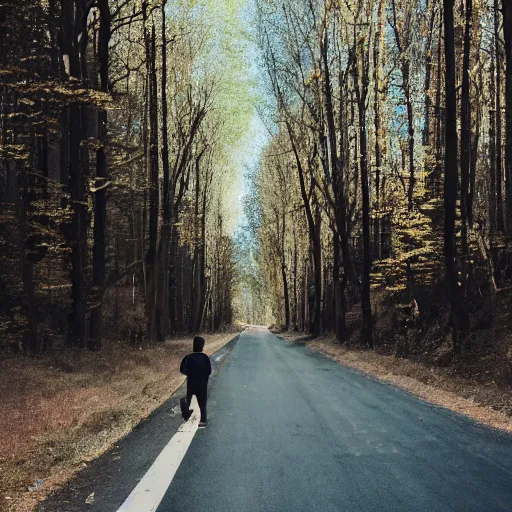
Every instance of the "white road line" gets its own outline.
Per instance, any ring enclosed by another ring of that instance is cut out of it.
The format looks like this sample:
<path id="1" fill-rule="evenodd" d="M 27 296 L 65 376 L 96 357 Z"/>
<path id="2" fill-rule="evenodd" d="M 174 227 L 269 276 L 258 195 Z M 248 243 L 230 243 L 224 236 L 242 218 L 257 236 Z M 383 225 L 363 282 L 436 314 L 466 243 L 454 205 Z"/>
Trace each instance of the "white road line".
<path id="1" fill-rule="evenodd" d="M 198 428 L 199 418 L 199 407 L 195 396 L 193 396 L 191 407 L 194 411 L 190 419 L 183 424 L 158 456 L 152 465 L 119 509 L 118 512 L 154 512 L 158 507 L 174 477 L 189 447 Z"/>

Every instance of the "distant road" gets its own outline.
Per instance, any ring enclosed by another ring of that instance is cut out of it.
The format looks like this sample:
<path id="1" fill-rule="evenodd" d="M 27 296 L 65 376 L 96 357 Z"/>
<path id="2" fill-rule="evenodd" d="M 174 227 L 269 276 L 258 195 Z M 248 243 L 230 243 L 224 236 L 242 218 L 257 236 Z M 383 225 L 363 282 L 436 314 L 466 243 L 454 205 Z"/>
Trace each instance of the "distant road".
<path id="1" fill-rule="evenodd" d="M 315 511 L 350 512 L 420 511 L 437 512 L 447 511 L 476 512 L 512 511 L 512 437 L 483 427 L 441 408 L 427 404 L 393 387 L 375 381 L 299 346 L 285 343 L 265 329 L 255 328 L 244 332 L 212 383 L 209 400 L 209 427 L 197 432 L 156 512 L 310 512 Z M 113 471 L 110 463 L 98 461 L 89 476 L 89 487 L 83 483 L 72 507 L 61 510 L 116 511 L 126 497 L 128 484 L 130 468 L 130 438 L 122 447 L 122 456 L 129 460 Z M 100 490 L 103 483 L 112 477 L 107 500 L 99 492 L 97 505 L 81 505 L 94 480 Z M 146 442 L 149 452 L 154 452 L 152 436 L 145 436 L 142 426 L 133 443 L 133 461 L 141 457 L 137 452 Z M 132 488 L 150 465 L 146 462 Z M 162 431 L 150 422 L 148 429 Z M 167 421 L 157 416 L 152 422 Z M 74 496 L 67 493 L 68 505 Z"/>

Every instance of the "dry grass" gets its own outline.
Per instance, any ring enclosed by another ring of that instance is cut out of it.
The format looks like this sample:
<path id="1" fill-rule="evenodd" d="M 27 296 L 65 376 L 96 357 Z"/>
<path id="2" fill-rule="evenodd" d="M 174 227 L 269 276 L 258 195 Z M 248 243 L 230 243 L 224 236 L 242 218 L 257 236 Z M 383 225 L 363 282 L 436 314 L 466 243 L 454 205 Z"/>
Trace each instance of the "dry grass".
<path id="1" fill-rule="evenodd" d="M 111 346 L 99 353 L 73 352 L 36 359 L 11 358 L 0 362 L 0 475 L 0 509 L 12 512 L 31 511 L 36 502 L 44 497 L 52 487 L 66 480 L 86 463 L 105 451 L 166 400 L 183 383 L 184 378 L 179 372 L 179 365 L 183 356 L 191 350 L 191 338 L 172 340 L 160 346 L 151 346 L 141 349 L 130 348 L 123 345 Z M 205 353 L 212 354 L 233 338 L 234 332 L 206 336 Z M 40 491 L 27 493 L 27 487 L 38 479 L 45 479 Z"/>
<path id="2" fill-rule="evenodd" d="M 467 416 L 485 425 L 512 433 L 512 392 L 510 388 L 500 387 L 492 382 L 485 383 L 474 381 L 455 375 L 451 369 L 434 367 L 389 355 L 383 355 L 373 351 L 344 347 L 337 343 L 334 337 L 324 337 L 313 339 L 294 333 L 279 334 L 285 340 L 305 345 L 347 366 L 357 369 L 382 381 L 391 383 L 429 402 L 440 405 Z"/>

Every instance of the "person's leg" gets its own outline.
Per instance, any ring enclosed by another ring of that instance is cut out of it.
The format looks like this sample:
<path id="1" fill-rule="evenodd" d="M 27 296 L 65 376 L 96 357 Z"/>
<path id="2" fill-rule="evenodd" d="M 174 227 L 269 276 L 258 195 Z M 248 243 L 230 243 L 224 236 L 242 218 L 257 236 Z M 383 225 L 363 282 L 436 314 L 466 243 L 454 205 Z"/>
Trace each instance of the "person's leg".
<path id="1" fill-rule="evenodd" d="M 207 423 L 207 386 L 204 386 L 197 390 L 196 395 L 201 414 L 200 422 L 203 423 Z"/>
<path id="2" fill-rule="evenodd" d="M 186 397 L 180 399 L 180 405 L 183 418 L 184 418 L 187 422 L 190 417 L 192 413 L 192 410 L 190 409 L 190 405 L 193 393 L 192 387 L 188 384 L 188 380 L 187 382 L 187 392 Z"/>
<path id="3" fill-rule="evenodd" d="M 188 407 L 190 407 L 192 396 L 194 395 L 194 391 L 187 381 L 187 387 L 186 402 Z"/>

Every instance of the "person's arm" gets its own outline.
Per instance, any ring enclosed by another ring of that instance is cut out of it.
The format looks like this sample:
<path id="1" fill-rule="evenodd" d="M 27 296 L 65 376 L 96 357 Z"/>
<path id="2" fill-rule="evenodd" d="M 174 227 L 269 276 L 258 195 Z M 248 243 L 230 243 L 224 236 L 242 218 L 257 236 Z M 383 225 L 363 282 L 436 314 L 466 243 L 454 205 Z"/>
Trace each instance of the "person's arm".
<path id="1" fill-rule="evenodd" d="M 187 375 L 187 363 L 188 355 L 182 359 L 180 366 L 180 372 L 185 375 Z"/>
<path id="2" fill-rule="evenodd" d="M 211 375 L 211 371 L 212 371 L 211 365 L 210 358 L 205 354 L 207 361 L 205 371 L 206 369 L 206 375 L 209 376 Z"/>

